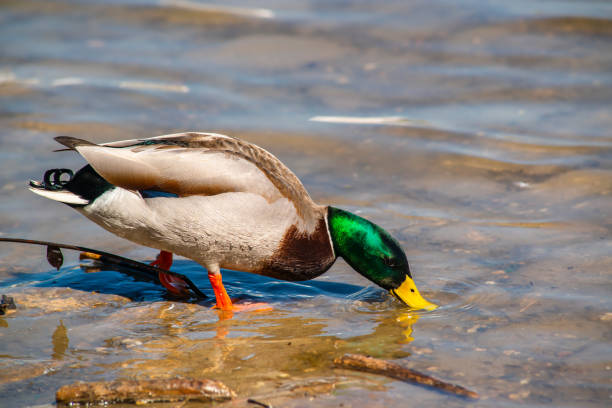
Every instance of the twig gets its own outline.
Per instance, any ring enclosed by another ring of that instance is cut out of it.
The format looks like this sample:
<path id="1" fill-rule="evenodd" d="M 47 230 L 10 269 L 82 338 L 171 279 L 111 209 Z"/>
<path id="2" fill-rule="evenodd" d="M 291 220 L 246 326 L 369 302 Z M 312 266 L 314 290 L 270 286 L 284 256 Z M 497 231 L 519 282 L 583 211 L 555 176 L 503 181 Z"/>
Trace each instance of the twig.
<path id="1" fill-rule="evenodd" d="M 113 264 L 134 269 L 144 274 L 159 283 L 158 273 L 161 272 L 175 276 L 185 281 L 196 297 L 202 299 L 207 297 L 204 293 L 200 291 L 194 283 L 186 276 L 182 274 L 162 269 L 117 255 L 102 251 L 84 247 L 67 244 L 57 243 L 47 241 L 31 240 L 15 238 L 0 238 L 0 242 L 6 242 L 21 243 L 46 246 L 52 250 L 48 250 L 48 259 L 53 260 L 51 264 L 59 269 L 58 263 L 59 261 L 57 252 L 58 248 L 73 250 L 95 254 L 97 260 L 103 263 Z M 49 253 L 53 253 L 52 257 Z"/>
<path id="2" fill-rule="evenodd" d="M 253 404 L 258 405 L 264 408 L 273 408 L 272 405 L 267 404 L 256 400 L 252 398 L 249 398 L 247 401 L 247 403 L 249 403 Z"/>
<path id="3" fill-rule="evenodd" d="M 461 396 L 475 399 L 480 398 L 478 394 L 461 386 L 445 382 L 414 370 L 403 367 L 397 364 L 380 359 L 354 354 L 347 354 L 342 357 L 334 359 L 334 363 L 339 367 L 382 375 L 404 381 L 429 386 L 443 391 Z"/>

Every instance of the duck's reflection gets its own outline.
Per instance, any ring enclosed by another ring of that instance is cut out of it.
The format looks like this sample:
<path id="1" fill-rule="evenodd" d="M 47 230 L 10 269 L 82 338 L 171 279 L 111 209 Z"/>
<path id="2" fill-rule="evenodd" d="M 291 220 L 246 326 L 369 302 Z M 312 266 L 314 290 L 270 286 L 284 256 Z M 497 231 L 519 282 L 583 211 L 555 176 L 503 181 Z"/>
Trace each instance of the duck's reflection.
<path id="1" fill-rule="evenodd" d="M 402 333 L 404 337 L 404 341 L 407 343 L 411 342 L 415 339 L 412 337 L 413 329 L 413 324 L 415 324 L 420 316 L 415 313 L 406 312 L 408 313 L 401 313 L 396 319 L 396 320 L 402 328 Z"/>
<path id="2" fill-rule="evenodd" d="M 304 318 L 301 323 L 302 329 L 292 333 L 296 335 L 303 335 L 305 326 L 309 328 L 308 333 L 315 327 L 319 327 L 320 331 L 311 335 L 332 339 L 337 349 L 339 344 L 347 352 L 361 352 L 376 356 L 383 356 L 389 348 L 397 348 L 391 354 L 399 358 L 409 354 L 397 347 L 398 344 L 405 344 L 414 340 L 413 333 L 415 324 L 420 317 L 418 312 L 410 312 L 400 311 L 396 313 L 382 311 L 379 317 L 375 319 L 375 326 L 369 334 L 345 338 L 327 337 L 325 331 L 326 319 L 312 319 Z M 279 327 L 286 326 L 288 321 L 295 318 L 270 318 L 269 312 L 274 311 L 273 307 L 264 303 L 255 303 L 245 299 L 235 301 L 236 311 L 226 311 L 214 309 L 214 298 L 197 301 L 200 306 L 211 308 L 218 318 L 216 325 L 208 323 L 201 329 L 205 331 L 214 330 L 216 339 L 221 340 L 228 338 L 233 330 L 237 332 L 233 334 L 245 334 L 244 322 L 251 322 L 255 325 L 264 320 L 275 321 Z M 112 270 L 127 274 L 141 280 L 144 276 L 137 274 L 135 275 L 131 269 L 114 264 L 85 262 L 80 266 L 88 273 Z M 271 326 L 265 325 L 254 329 L 266 337 L 271 335 L 262 328 Z M 171 299 L 180 302 L 193 303 L 193 300 Z M 237 316 L 241 317 L 239 323 L 235 320 Z M 249 316 L 245 321 L 242 317 Z"/>

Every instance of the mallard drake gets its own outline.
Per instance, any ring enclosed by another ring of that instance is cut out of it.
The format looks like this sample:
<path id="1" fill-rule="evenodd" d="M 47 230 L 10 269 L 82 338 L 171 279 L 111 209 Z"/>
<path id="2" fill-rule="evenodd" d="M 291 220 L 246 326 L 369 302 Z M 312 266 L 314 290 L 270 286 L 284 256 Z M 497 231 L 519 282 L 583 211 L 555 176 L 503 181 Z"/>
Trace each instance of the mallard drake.
<path id="1" fill-rule="evenodd" d="M 285 165 L 269 152 L 251 143 L 224 135 L 209 133 L 181 133 L 155 137 L 96 144 L 77 138 L 64 136 L 56 137 L 56 141 L 82 155 L 89 164 L 74 174 L 69 169 L 53 169 L 46 172 L 42 182 L 30 181 L 30 190 L 39 195 L 67 204 L 110 232 L 129 240 L 161 251 L 154 264 L 169 271 L 173 253 L 192 259 L 206 268 L 220 309 L 231 310 L 233 305 L 222 283 L 221 268 L 254 273 L 289 281 L 310 280 L 326 272 L 340 255 L 352 268 L 414 309 L 432 309 L 436 307 L 421 296 L 412 278 L 406 256 L 397 241 L 381 227 L 352 213 L 335 207 L 318 205 L 313 201 L 300 181 Z M 160 280 L 169 291 L 180 294 L 184 289 L 184 283 L 172 275 L 160 274 Z"/>

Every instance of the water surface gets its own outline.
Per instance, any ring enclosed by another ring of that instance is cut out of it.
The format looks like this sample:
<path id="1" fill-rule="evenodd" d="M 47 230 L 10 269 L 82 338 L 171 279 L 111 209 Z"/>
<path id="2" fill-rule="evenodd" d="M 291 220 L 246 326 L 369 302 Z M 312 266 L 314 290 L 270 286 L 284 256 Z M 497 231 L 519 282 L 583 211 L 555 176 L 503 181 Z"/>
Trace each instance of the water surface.
<path id="1" fill-rule="evenodd" d="M 225 381 L 243 398 L 255 396 L 279 406 L 477 406 L 481 407 L 608 406 L 612 392 L 612 309 L 610 275 L 612 268 L 612 7 L 607 1 L 360 1 L 260 2 L 214 2 L 170 0 L 48 1 L 18 0 L 0 4 L 0 160 L 0 230 L 2 235 L 75 243 L 147 261 L 156 253 L 110 235 L 66 206 L 34 196 L 24 186 L 51 167 L 80 167 L 84 162 L 73 153 L 50 153 L 58 147 L 51 137 L 66 134 L 98 142 L 191 130 L 221 132 L 246 139 L 271 151 L 296 172 L 316 201 L 348 209 L 376 222 L 396 236 L 405 249 L 421 292 L 442 306 L 434 312 L 410 312 L 339 260 L 329 272 L 312 282 L 288 283 L 236 272 L 223 274 L 231 297 L 269 302 L 273 311 L 235 314 L 231 319 L 210 308 L 211 300 L 193 304 L 169 300 L 158 286 L 111 271 L 88 273 L 80 267 L 77 254 L 65 252 L 66 262 L 59 272 L 46 265 L 42 248 L 1 244 L 0 292 L 14 294 L 20 309 L 0 321 L 0 390 L 5 406 L 51 405 L 57 387 L 74 381 L 125 378 L 209 377 Z M 395 361 L 478 391 L 484 397 L 475 403 L 376 376 L 332 369 L 333 358 L 348 352 L 367 354 Z M 174 269 L 190 276 L 208 295 L 212 294 L 203 269 L 189 260 L 178 260 Z"/>

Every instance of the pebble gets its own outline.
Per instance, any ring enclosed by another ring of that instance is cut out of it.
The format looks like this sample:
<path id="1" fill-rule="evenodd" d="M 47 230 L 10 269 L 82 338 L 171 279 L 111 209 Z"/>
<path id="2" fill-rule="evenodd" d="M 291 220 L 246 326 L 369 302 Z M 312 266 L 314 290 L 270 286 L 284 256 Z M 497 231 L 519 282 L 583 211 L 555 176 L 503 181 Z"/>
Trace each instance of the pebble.
<path id="1" fill-rule="evenodd" d="M 467 333 L 475 333 L 480 328 L 482 328 L 487 327 L 479 324 L 477 324 L 471 327 L 472 328 L 467 329 Z"/>
<path id="2" fill-rule="evenodd" d="M 126 338 L 121 340 L 121 344 L 127 348 L 131 348 L 133 347 L 140 346 L 143 344 L 142 341 L 136 339 Z"/>
<path id="3" fill-rule="evenodd" d="M 417 348 L 415 347 L 411 350 L 415 353 L 420 355 L 423 354 L 432 354 L 433 352 L 434 351 L 430 348 Z"/>

